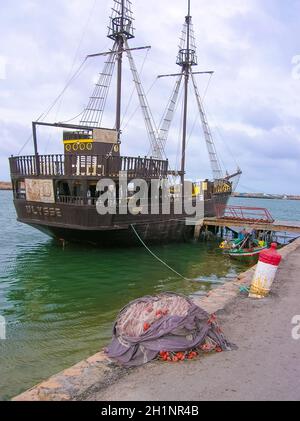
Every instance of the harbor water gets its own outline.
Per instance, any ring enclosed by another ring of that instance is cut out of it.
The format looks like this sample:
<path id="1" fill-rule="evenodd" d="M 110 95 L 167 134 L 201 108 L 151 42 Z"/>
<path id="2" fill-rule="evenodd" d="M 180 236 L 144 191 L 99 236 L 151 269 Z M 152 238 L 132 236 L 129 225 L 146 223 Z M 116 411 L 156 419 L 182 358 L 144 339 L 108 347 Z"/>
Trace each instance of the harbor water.
<path id="1" fill-rule="evenodd" d="M 42 233 L 17 222 L 12 200 L 12 192 L 0 191 L 0 315 L 5 317 L 6 322 L 7 340 L 0 340 L 0 400 L 8 399 L 52 375 L 97 352 L 108 343 L 111 337 L 113 322 L 119 310 L 130 301 L 140 296 L 167 291 L 172 291 L 190 294 L 200 291 L 204 292 L 231 278 L 246 267 L 242 263 L 231 261 L 222 254 L 215 243 L 181 244 L 152 248 L 156 253 L 174 269 L 189 279 L 198 279 L 198 282 L 186 281 L 179 278 L 158 262 L 143 248 L 104 250 L 79 246 L 69 245 L 64 249 Z M 300 220 L 300 202 L 278 200 L 231 199 L 238 205 L 268 207 L 276 218 L 284 220 Z"/>

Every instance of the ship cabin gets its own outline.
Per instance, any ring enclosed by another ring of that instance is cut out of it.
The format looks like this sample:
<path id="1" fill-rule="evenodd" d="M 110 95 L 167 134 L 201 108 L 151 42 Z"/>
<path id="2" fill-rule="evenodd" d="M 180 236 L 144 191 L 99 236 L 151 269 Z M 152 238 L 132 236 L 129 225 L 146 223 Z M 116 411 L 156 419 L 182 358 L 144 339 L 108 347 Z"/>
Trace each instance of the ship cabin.
<path id="1" fill-rule="evenodd" d="M 126 174 L 128 183 L 135 179 L 143 179 L 150 185 L 151 180 L 167 178 L 168 174 L 168 161 L 161 160 L 145 157 L 120 156 L 120 142 L 117 130 L 102 128 L 94 128 L 61 124 L 33 123 L 33 132 L 36 155 L 11 157 L 10 162 L 11 175 L 15 201 L 21 201 L 86 206 L 94 206 L 100 194 L 97 190 L 97 182 L 102 179 L 112 179 L 115 183 L 118 197 L 118 186 L 120 173 Z M 37 149 L 36 129 L 37 125 L 63 127 L 63 144 L 64 154 L 40 155 Z"/>

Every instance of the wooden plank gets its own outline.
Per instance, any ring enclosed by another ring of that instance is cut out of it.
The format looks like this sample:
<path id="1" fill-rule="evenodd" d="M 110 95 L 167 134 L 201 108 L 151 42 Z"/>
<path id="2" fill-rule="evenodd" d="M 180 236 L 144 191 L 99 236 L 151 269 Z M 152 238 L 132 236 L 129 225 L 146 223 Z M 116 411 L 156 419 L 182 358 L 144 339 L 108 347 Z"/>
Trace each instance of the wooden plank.
<path id="1" fill-rule="evenodd" d="M 245 220 L 245 221 L 241 220 L 220 218 L 221 219 L 215 218 L 204 218 L 204 226 L 235 227 L 250 227 L 257 230 L 268 231 L 291 232 L 300 233 L 300 221 L 276 221 L 272 223 L 261 222 Z"/>

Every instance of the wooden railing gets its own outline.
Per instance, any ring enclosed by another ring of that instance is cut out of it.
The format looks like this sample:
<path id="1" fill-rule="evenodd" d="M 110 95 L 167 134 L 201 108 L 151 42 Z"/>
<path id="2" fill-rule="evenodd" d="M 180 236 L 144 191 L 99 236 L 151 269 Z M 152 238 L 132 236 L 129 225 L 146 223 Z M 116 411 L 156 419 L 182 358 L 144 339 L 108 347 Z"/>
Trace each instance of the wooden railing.
<path id="1" fill-rule="evenodd" d="M 229 219 L 232 220 L 249 222 L 253 221 L 254 222 L 262 222 L 273 223 L 274 219 L 268 209 L 264 208 L 248 207 L 238 206 L 220 205 L 216 205 L 216 214 L 217 218 Z"/>
<path id="2" fill-rule="evenodd" d="M 163 161 L 149 158 L 133 157 L 123 157 L 92 155 L 39 155 L 37 159 L 35 156 L 11 157 L 10 161 L 11 176 L 32 176 L 55 177 L 69 176 L 74 177 L 84 176 L 89 177 L 118 177 L 120 171 L 127 172 L 128 177 L 139 178 L 153 178 L 166 177 L 168 173 L 168 161 Z"/>
<path id="3" fill-rule="evenodd" d="M 71 205 L 82 206 L 88 205 L 89 206 L 95 206 L 97 202 L 98 199 L 94 197 L 89 197 L 91 198 L 79 196 L 68 196 L 58 195 L 56 199 L 56 202 L 59 203 Z"/>

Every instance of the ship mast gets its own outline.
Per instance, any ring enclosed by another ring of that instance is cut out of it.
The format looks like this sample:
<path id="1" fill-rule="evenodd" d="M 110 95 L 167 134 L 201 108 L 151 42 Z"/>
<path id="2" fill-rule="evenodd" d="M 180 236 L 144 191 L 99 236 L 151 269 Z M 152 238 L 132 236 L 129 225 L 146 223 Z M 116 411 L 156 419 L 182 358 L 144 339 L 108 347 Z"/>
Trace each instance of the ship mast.
<path id="1" fill-rule="evenodd" d="M 187 130 L 188 103 L 188 93 L 190 72 L 191 66 L 195 64 L 191 59 L 192 56 L 195 51 L 190 50 L 190 26 L 191 22 L 190 9 L 190 0 L 188 0 L 188 14 L 186 17 L 186 26 L 187 30 L 186 45 L 186 49 L 180 50 L 179 53 L 178 63 L 176 63 L 182 67 L 182 72 L 184 75 L 185 84 L 184 82 L 184 100 L 183 123 L 182 148 L 181 169 L 181 182 L 184 186 L 185 176 L 186 150 Z"/>
<path id="2" fill-rule="evenodd" d="M 127 40 L 134 38 L 132 22 L 131 15 L 131 3 L 127 1 L 125 6 L 125 0 L 115 0 L 115 8 L 113 8 L 113 15 L 111 18 L 111 27 L 109 28 L 109 32 L 108 37 L 115 41 L 116 56 L 117 66 L 117 86 L 116 109 L 116 121 L 115 125 L 120 141 L 121 127 L 122 98 L 122 79 L 123 57 L 124 47 Z"/>
<path id="3" fill-rule="evenodd" d="M 181 182 L 183 185 L 185 180 L 187 136 L 188 108 L 189 83 L 192 79 L 192 85 L 196 98 L 197 105 L 202 126 L 211 166 L 214 179 L 219 180 L 224 178 L 223 174 L 217 154 L 213 138 L 204 109 L 203 105 L 194 75 L 201 74 L 208 74 L 212 75 L 213 71 L 193 71 L 193 66 L 197 66 L 197 58 L 195 40 L 191 12 L 191 0 L 188 0 L 188 13 L 186 17 L 180 41 L 180 47 L 177 59 L 177 63 L 181 68 L 181 72 L 178 74 L 160 75 L 159 78 L 164 77 L 177 77 L 174 90 L 168 104 L 158 135 L 159 140 L 163 147 L 165 147 L 177 102 L 182 81 L 184 81 L 183 125 L 182 140 L 181 169 L 177 174 L 181 176 Z"/>
<path id="4" fill-rule="evenodd" d="M 117 88 L 116 111 L 116 129 L 118 133 L 119 140 L 120 140 L 121 122 L 122 95 L 122 64 L 123 58 L 124 40 L 123 35 L 124 37 L 124 18 L 125 20 L 124 11 L 124 0 L 121 0 L 121 17 L 119 18 L 120 22 L 120 32 L 116 36 L 116 40 L 118 53 L 117 58 Z"/>
<path id="5" fill-rule="evenodd" d="M 134 19 L 132 11 L 132 4 L 131 0 L 114 0 L 114 4 L 112 8 L 112 14 L 110 18 L 110 24 L 108 28 L 108 37 L 115 42 L 111 50 L 105 53 L 93 54 L 86 57 L 108 56 L 104 69 L 99 78 L 89 102 L 83 113 L 80 123 L 86 126 L 97 127 L 101 127 L 103 115 L 114 71 L 115 65 L 117 66 L 117 84 L 116 107 L 115 128 L 118 134 L 118 139 L 120 144 L 121 130 L 122 98 L 123 58 L 126 52 L 137 93 L 152 151 L 152 157 L 158 159 L 163 159 L 165 155 L 164 149 L 161 141 L 157 136 L 157 128 L 146 97 L 134 59 L 131 52 L 137 50 L 149 49 L 149 46 L 143 47 L 130 48 L 129 44 L 129 40 L 135 38 L 133 25 Z"/>
<path id="6" fill-rule="evenodd" d="M 114 41 L 113 47 L 110 51 L 102 53 L 89 55 L 87 58 L 93 58 L 99 56 L 107 57 L 103 71 L 100 74 L 89 102 L 83 113 L 80 124 L 93 127 L 101 127 L 103 115 L 116 64 L 117 68 L 117 84 L 116 107 L 115 128 L 118 133 L 118 137 L 120 141 L 121 127 L 122 97 L 122 75 L 124 47 L 128 40 L 135 38 L 134 34 L 132 6 L 131 0 L 114 0 L 110 22 L 108 28 L 108 38 Z M 133 50 L 148 48 L 147 46 L 140 48 L 134 48 Z"/>

